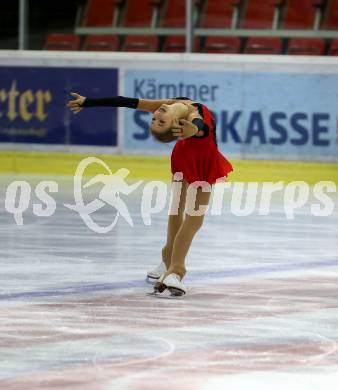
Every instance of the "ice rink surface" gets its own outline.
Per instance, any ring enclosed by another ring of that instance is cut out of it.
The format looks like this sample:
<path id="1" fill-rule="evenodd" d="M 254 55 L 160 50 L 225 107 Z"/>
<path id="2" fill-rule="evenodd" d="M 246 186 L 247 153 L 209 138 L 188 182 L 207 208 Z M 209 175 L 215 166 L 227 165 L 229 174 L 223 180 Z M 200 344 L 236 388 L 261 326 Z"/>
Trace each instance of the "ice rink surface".
<path id="1" fill-rule="evenodd" d="M 226 206 L 222 216 L 207 216 L 204 226 L 195 239 L 187 260 L 188 273 L 185 282 L 190 289 L 183 299 L 158 298 L 146 295 L 153 290 L 145 281 L 146 270 L 158 264 L 166 232 L 166 210 L 153 216 L 151 226 L 145 226 L 140 214 L 140 189 L 125 199 L 134 222 L 134 228 L 121 219 L 109 234 L 98 234 L 88 229 L 77 213 L 64 207 L 62 203 L 74 203 L 72 180 L 67 178 L 27 177 L 33 189 L 39 180 L 58 180 L 59 192 L 53 195 L 58 205 L 52 217 L 37 217 L 31 209 L 38 199 L 32 194 L 28 210 L 23 215 L 23 226 L 17 226 L 12 215 L 4 210 L 6 188 L 11 181 L 24 178 L 1 176 L 0 181 L 1 270 L 0 275 L 0 388 L 8 390 L 53 389 L 79 389 L 188 390 L 194 389 L 263 390 L 336 390 L 338 385 L 338 227 L 337 194 L 330 194 L 335 201 L 335 211 L 330 217 L 313 217 L 308 206 L 298 211 L 294 219 L 287 219 L 279 199 L 274 201 L 270 215 L 261 216 L 256 213 L 246 217 L 234 216 Z M 106 205 L 97 213 L 97 220 L 103 225 L 108 225 L 114 217 L 114 210 Z"/>

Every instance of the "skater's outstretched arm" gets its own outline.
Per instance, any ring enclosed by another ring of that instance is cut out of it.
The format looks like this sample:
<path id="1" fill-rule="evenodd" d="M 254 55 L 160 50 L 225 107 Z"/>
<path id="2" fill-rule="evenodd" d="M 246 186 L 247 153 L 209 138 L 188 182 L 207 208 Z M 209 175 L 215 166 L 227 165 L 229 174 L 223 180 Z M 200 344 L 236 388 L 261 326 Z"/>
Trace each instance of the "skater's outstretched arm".
<path id="1" fill-rule="evenodd" d="M 96 99 L 83 96 L 76 93 L 70 93 L 74 98 L 74 100 L 69 101 L 67 105 L 73 113 L 77 113 L 81 111 L 83 107 L 95 107 L 99 106 L 114 107 L 123 107 L 141 110 L 141 111 L 154 112 L 163 104 L 173 104 L 175 101 L 175 99 L 163 99 L 157 100 L 143 99 L 131 98 L 120 96 L 111 97 L 105 98 L 98 98 Z"/>
<path id="2" fill-rule="evenodd" d="M 163 104 L 167 104 L 169 105 L 174 103 L 178 101 L 174 99 L 163 99 L 155 100 L 143 99 L 139 99 L 139 103 L 137 109 L 144 111 L 150 112 L 154 112 Z"/>

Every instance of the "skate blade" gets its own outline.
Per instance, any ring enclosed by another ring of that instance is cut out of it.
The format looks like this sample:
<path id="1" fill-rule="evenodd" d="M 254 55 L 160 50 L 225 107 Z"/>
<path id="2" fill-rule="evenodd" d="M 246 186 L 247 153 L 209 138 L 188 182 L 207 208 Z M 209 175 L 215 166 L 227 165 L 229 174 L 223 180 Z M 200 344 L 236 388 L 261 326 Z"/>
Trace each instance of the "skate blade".
<path id="1" fill-rule="evenodd" d="M 172 287 L 168 287 L 168 291 L 169 290 L 172 297 L 181 297 L 185 295 L 185 292 L 184 291 L 177 288 Z"/>
<path id="2" fill-rule="evenodd" d="M 172 300 L 181 300 L 183 299 L 183 295 L 181 296 L 177 296 L 173 295 L 167 290 L 166 292 L 162 293 L 150 293 L 147 295 L 152 296 L 157 299 Z"/>
<path id="3" fill-rule="evenodd" d="M 155 278 L 148 276 L 147 276 L 145 280 L 148 284 L 155 285 L 159 279 L 160 278 Z"/>
<path id="4" fill-rule="evenodd" d="M 155 291 L 154 291 L 150 293 L 146 293 L 147 296 L 156 296 L 158 293 Z"/>
<path id="5" fill-rule="evenodd" d="M 167 287 L 162 283 L 161 282 L 157 282 L 154 287 L 154 289 L 152 293 L 147 293 L 147 295 L 154 296 L 155 296 L 162 293 L 166 290 Z"/>
<path id="6" fill-rule="evenodd" d="M 168 287 L 159 281 L 155 286 L 153 292 L 151 293 L 147 293 L 148 296 L 154 296 L 159 298 L 170 299 L 178 299 L 182 298 L 185 294 L 186 293 L 182 290 L 177 288 L 172 287 Z M 166 289 L 169 293 L 169 295 L 167 294 L 163 294 L 163 293 Z"/>
<path id="7" fill-rule="evenodd" d="M 157 282 L 154 287 L 154 291 L 155 291 L 159 293 L 161 293 L 166 290 L 167 286 L 165 285 L 161 282 Z"/>

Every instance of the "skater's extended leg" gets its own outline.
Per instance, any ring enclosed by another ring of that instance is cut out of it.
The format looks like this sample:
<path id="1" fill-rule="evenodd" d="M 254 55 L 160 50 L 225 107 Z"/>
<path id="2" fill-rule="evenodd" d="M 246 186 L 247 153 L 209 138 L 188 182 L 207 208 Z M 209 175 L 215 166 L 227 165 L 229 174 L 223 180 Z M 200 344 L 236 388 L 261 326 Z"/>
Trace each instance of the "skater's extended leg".
<path id="1" fill-rule="evenodd" d="M 147 274 L 147 278 L 148 282 L 153 282 L 151 281 L 157 280 L 167 271 L 170 266 L 173 247 L 175 237 L 183 221 L 184 216 L 184 212 L 186 200 L 187 184 L 185 181 L 180 182 L 176 182 L 173 180 L 171 188 L 171 201 L 168 220 L 167 231 L 167 237 L 165 246 L 162 249 L 162 262 L 154 269 L 150 270 Z"/>
<path id="2" fill-rule="evenodd" d="M 176 185 L 172 186 L 172 196 L 171 209 L 170 211 L 175 213 L 175 215 L 169 215 L 167 229 L 167 238 L 166 243 L 162 250 L 162 259 L 165 264 L 167 269 L 170 267 L 173 248 L 175 238 L 183 222 L 184 217 L 184 213 L 186 201 L 187 184 L 184 180 L 180 185 Z"/>
<path id="3" fill-rule="evenodd" d="M 182 279 L 186 272 L 185 263 L 185 259 L 194 237 L 203 224 L 204 218 L 204 212 L 202 215 L 196 216 L 185 214 L 185 217 L 176 235 L 174 240 L 173 247 L 171 255 L 171 262 L 166 275 L 173 273 L 179 275 Z M 192 201 L 195 201 L 195 205 L 190 208 L 197 210 L 201 207 L 208 205 L 210 198 L 210 192 L 203 192 L 201 188 L 198 188 L 196 195 L 196 202 L 194 198 Z M 188 198 L 187 202 L 192 202 Z"/>

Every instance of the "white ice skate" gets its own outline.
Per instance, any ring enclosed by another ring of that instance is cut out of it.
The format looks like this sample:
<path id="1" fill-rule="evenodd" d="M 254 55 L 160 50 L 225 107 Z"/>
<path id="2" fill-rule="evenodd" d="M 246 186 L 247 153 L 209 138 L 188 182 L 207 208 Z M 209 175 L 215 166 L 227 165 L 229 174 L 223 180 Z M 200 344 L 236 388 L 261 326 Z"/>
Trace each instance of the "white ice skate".
<path id="1" fill-rule="evenodd" d="M 169 290 L 172 296 L 182 296 L 187 292 L 186 288 L 182 282 L 180 276 L 174 273 L 171 273 L 164 278 L 164 276 L 162 276 L 156 284 L 154 290 L 155 293 L 160 292 L 160 293 L 167 289 Z"/>
<path id="2" fill-rule="evenodd" d="M 165 263 L 162 261 L 156 268 L 152 270 L 147 273 L 147 280 L 150 282 L 156 282 L 167 270 Z"/>

